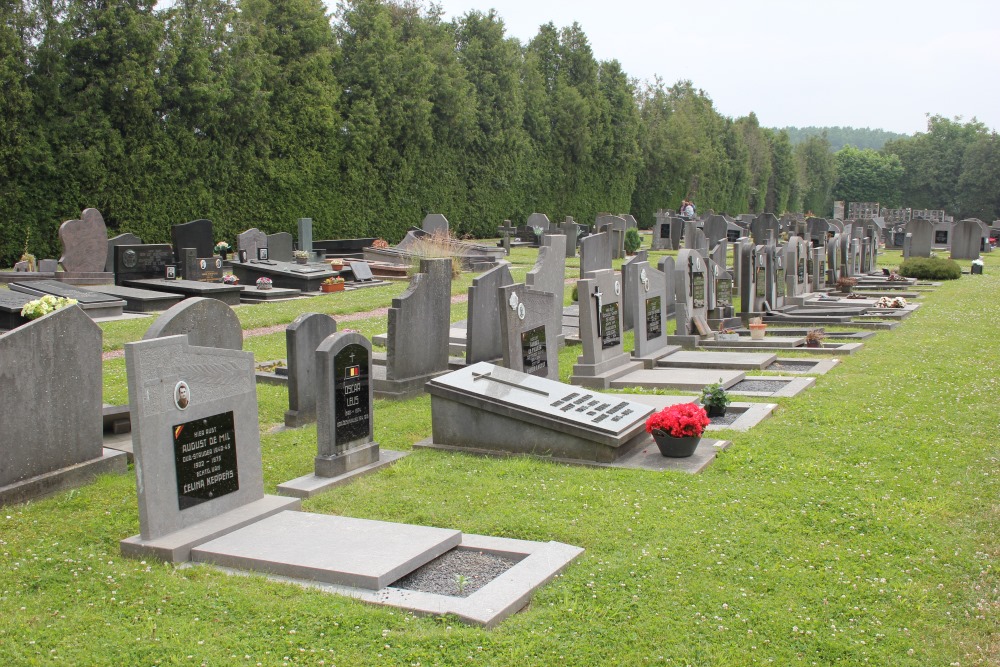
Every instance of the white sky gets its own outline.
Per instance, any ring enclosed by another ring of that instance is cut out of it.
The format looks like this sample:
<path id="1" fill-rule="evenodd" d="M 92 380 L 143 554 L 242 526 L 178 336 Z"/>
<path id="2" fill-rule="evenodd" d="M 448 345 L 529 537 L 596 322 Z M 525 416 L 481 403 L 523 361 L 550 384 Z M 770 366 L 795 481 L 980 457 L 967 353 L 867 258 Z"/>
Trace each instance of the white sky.
<path id="1" fill-rule="evenodd" d="M 525 43 L 537 34 L 538 26 L 551 21 L 559 28 L 579 22 L 598 60 L 618 59 L 627 74 L 643 81 L 660 75 L 667 86 L 686 78 L 712 98 L 719 113 L 735 118 L 754 111 L 764 127 L 842 126 L 879 128 L 909 134 L 926 130 L 926 113 L 950 117 L 976 118 L 992 129 L 1000 128 L 1000 0 L 894 0 L 685 0 L 438 0 L 448 20 L 474 10 L 496 9 L 510 34 Z"/>

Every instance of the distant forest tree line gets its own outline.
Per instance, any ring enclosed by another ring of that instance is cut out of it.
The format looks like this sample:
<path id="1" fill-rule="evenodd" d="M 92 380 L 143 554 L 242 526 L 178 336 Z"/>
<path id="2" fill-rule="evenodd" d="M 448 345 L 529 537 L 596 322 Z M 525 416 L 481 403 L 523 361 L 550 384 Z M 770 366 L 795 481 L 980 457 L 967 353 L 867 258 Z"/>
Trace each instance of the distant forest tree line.
<path id="1" fill-rule="evenodd" d="M 491 236 L 504 219 L 521 222 L 533 211 L 590 222 L 599 211 L 630 212 L 647 227 L 657 211 L 693 198 L 700 212 L 810 211 L 829 216 L 833 197 L 967 212 L 997 210 L 1000 172 L 997 139 L 980 124 L 931 118 L 927 134 L 892 139 L 879 151 L 847 147 L 832 153 L 829 133 L 793 142 L 788 131 L 763 128 L 754 114 L 733 120 L 718 113 L 706 93 L 684 80 L 668 87 L 659 79 L 639 85 L 614 61 L 597 61 L 580 26 L 543 25 L 527 45 L 507 36 L 500 16 L 479 11 L 445 22 L 439 8 L 372 0 L 346 0 L 331 18 L 321 0 L 181 0 L 159 11 L 154 0 L 24 0 L 0 5 L 0 193 L 6 214 L 0 228 L 0 264 L 9 266 L 26 247 L 37 256 L 58 256 L 57 226 L 89 206 L 102 211 L 112 234 L 129 230 L 151 243 L 168 241 L 170 225 L 202 217 L 213 219 L 218 239 L 230 239 L 248 227 L 293 232 L 297 217 L 313 217 L 316 237 L 380 237 L 395 241 L 431 211 L 446 214 L 456 235 Z"/>

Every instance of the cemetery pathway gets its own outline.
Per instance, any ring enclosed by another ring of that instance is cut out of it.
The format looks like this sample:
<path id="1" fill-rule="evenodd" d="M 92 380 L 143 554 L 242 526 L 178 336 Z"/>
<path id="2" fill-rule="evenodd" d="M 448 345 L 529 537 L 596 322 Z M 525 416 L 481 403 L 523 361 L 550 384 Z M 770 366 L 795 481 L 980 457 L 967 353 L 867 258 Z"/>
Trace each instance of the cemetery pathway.
<path id="1" fill-rule="evenodd" d="M 367 311 L 362 311 L 336 316 L 337 324 L 366 319 L 372 317 L 387 317 L 389 306 Z M 283 331 L 288 324 L 277 324 L 243 331 L 244 338 L 267 335 Z M 124 349 L 102 352 L 102 361 L 120 358 L 124 356 Z M 466 302 L 468 298 L 467 293 L 451 296 L 451 304 Z"/>

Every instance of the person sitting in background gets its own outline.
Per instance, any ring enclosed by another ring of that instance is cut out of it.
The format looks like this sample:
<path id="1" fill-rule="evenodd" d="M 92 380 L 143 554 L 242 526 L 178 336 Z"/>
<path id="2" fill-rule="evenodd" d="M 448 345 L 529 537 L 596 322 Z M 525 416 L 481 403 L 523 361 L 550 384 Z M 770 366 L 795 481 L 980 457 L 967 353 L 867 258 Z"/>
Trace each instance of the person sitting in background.
<path id="1" fill-rule="evenodd" d="M 681 217 L 688 219 L 693 219 L 695 214 L 695 210 L 693 204 L 689 200 L 685 200 L 682 204 L 681 211 Z"/>

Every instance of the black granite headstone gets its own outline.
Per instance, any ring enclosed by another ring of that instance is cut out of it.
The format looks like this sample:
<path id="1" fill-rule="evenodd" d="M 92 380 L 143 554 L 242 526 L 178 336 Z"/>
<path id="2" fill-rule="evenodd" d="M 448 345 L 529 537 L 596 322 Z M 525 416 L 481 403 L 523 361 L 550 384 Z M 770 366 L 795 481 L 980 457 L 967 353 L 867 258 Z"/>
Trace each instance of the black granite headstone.
<path id="1" fill-rule="evenodd" d="M 334 432 L 335 446 L 340 447 L 366 437 L 371 430 L 371 410 L 369 386 L 369 352 L 364 346 L 357 344 L 347 344 L 334 357 L 335 427 Z"/>
<path id="2" fill-rule="evenodd" d="M 143 245 L 118 245 L 114 247 L 114 268 L 116 285 L 122 285 L 124 281 L 131 280 L 156 279 L 164 277 L 165 273 L 165 267 L 169 264 L 174 264 L 174 255 L 172 247 L 167 244 L 145 244 Z"/>
<path id="3" fill-rule="evenodd" d="M 605 349 L 620 345 L 622 341 L 621 330 L 621 317 L 619 303 L 603 304 L 600 309 L 601 337 L 602 348 Z"/>
<path id="4" fill-rule="evenodd" d="M 662 303 L 660 295 L 654 297 L 645 299 L 646 323 L 646 339 L 654 339 L 660 337 L 662 333 L 661 321 Z"/>
<path id="5" fill-rule="evenodd" d="M 173 436 L 178 502 L 179 509 L 183 510 L 240 490 L 235 437 L 234 413 L 230 411 L 173 426 Z"/>
<path id="6" fill-rule="evenodd" d="M 704 272 L 698 271 L 692 273 L 691 281 L 692 297 L 692 304 L 694 309 L 705 308 L 705 277 Z"/>
<path id="7" fill-rule="evenodd" d="M 546 352 L 546 337 L 544 325 L 521 332 L 521 347 L 524 372 L 533 375 L 548 377 L 548 368 Z"/>
<path id="8" fill-rule="evenodd" d="M 212 257 L 214 250 L 215 242 L 213 238 L 212 221 L 204 219 L 193 221 L 176 225 L 171 228 L 171 233 L 176 262 L 180 264 L 183 256 L 182 251 L 186 248 L 195 248 L 197 257 Z"/>

